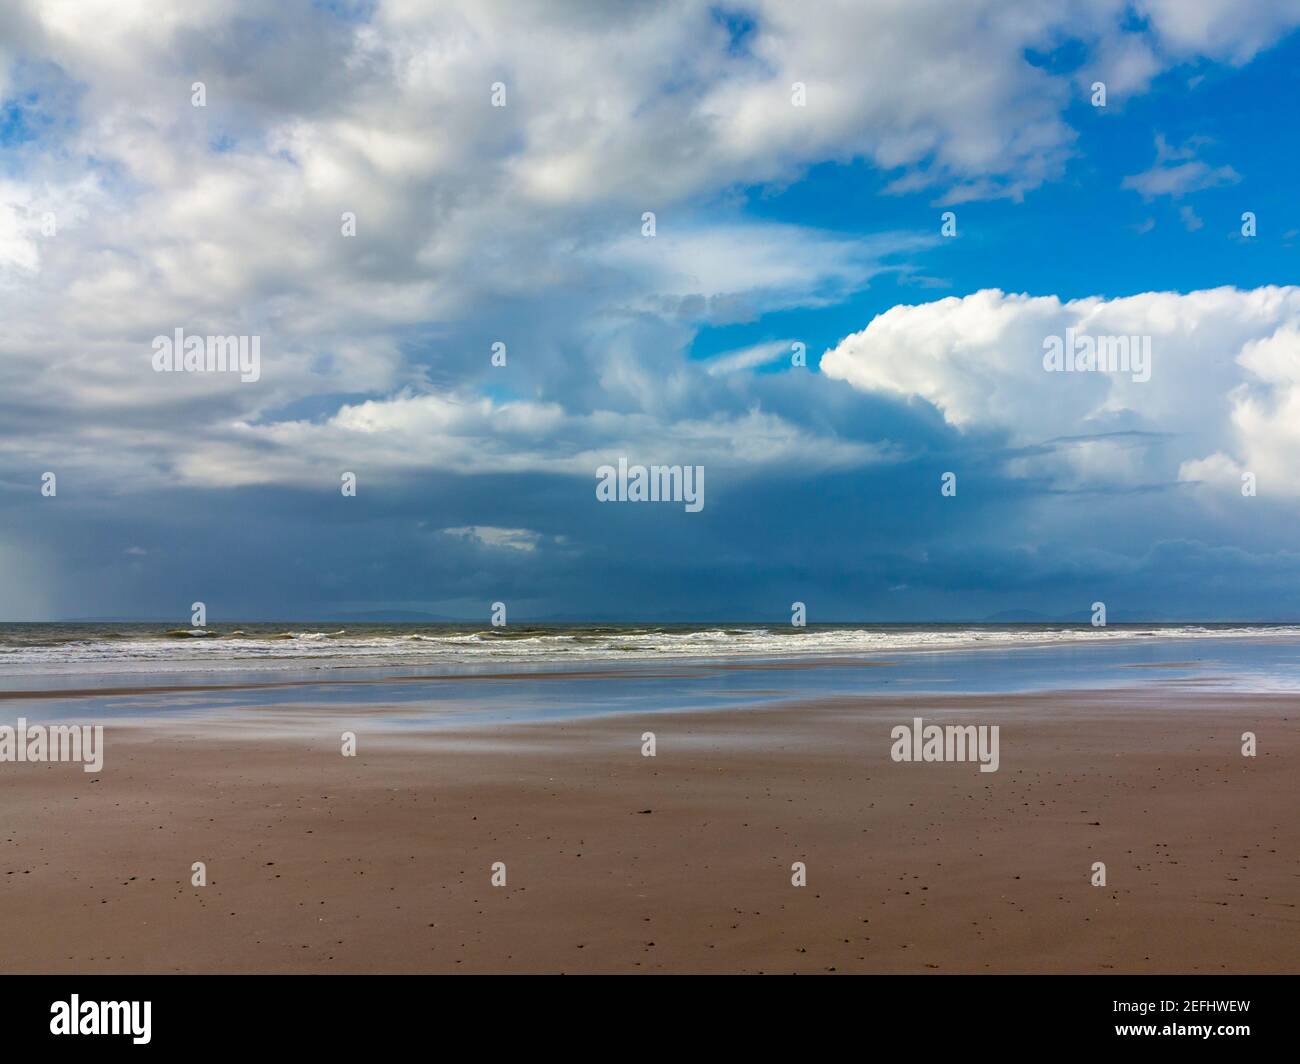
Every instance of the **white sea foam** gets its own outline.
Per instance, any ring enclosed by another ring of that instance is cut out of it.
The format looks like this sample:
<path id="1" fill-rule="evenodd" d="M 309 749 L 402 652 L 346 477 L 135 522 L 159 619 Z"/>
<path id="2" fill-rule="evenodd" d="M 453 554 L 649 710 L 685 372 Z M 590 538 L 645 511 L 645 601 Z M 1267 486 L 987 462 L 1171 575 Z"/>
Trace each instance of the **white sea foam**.
<path id="1" fill-rule="evenodd" d="M 416 632 L 387 627 L 318 631 L 257 631 L 247 625 L 224 633 L 215 629 L 202 638 L 176 638 L 189 632 L 131 633 L 47 642 L 8 640 L 0 647 L 0 674 L 131 672 L 182 672 L 350 667 L 418 666 L 528 663 L 532 664 L 727 658 L 789 658 L 876 655 L 907 652 L 1005 648 L 1158 639 L 1300 637 L 1300 626 L 1113 626 L 1104 628 L 1052 626 L 846 626 L 797 628 L 766 626 L 501 628 L 478 630 L 428 627 Z"/>

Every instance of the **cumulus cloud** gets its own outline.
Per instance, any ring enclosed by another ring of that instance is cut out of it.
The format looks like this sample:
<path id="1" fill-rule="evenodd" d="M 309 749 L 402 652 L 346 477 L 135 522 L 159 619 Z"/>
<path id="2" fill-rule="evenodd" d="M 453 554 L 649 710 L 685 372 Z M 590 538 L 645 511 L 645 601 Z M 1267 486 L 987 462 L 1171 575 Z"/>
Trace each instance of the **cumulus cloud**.
<path id="1" fill-rule="evenodd" d="M 403 394 L 394 398 L 346 405 L 326 421 L 280 421 L 264 424 L 232 424 L 223 437 L 179 456 L 173 469 L 182 483 L 213 487 L 277 483 L 304 486 L 329 484 L 345 468 L 386 483 L 416 471 L 439 471 L 470 475 L 522 473 L 592 476 L 597 467 L 625 455 L 644 463 L 703 464 L 741 474 L 782 466 L 824 470 L 873 464 L 895 457 L 890 446 L 815 434 L 777 415 L 756 408 L 737 415 L 721 414 L 663 422 L 653 415 L 598 411 L 581 415 L 569 414 L 558 404 L 523 401 L 498 402 L 480 397 Z"/>
<path id="2" fill-rule="evenodd" d="M 823 354 L 821 371 L 860 390 L 930 403 L 961 433 L 997 433 L 1021 450 L 1011 467 L 1023 475 L 1047 476 L 1061 485 L 1131 485 L 1179 480 L 1223 484 L 1247 469 L 1259 475 L 1261 494 L 1300 497 L 1300 372 L 1300 288 L 1267 286 L 1251 290 L 1220 288 L 1189 293 L 1153 292 L 1116 299 L 1093 297 L 1069 301 L 989 290 L 915 306 L 894 307 Z M 1151 357 L 1148 381 L 1133 372 L 1048 371 L 1044 363 L 1056 339 L 1063 343 L 1070 337 L 1127 338 L 1134 350 L 1149 338 Z"/>
<path id="3" fill-rule="evenodd" d="M 1135 6 L 1139 13 L 1146 17 L 1163 50 L 1172 55 L 1202 55 L 1239 64 L 1246 62 L 1300 20 L 1300 0 L 1272 0 L 1260 3 L 1242 3 L 1237 0 L 1138 0 Z"/>
<path id="4" fill-rule="evenodd" d="M 485 352 L 493 339 L 509 344 L 514 412 L 532 433 L 516 465 L 570 469 L 596 450 L 688 431 L 724 460 L 875 460 L 875 451 L 765 411 L 760 389 L 684 357 L 696 329 L 842 301 L 934 240 L 902 231 L 860 238 L 738 217 L 735 189 L 794 180 L 817 162 L 864 159 L 892 177 L 895 189 L 929 189 L 946 201 L 1021 195 L 1060 172 L 1074 148 L 1064 113 L 1094 69 L 1135 91 L 1168 65 L 1198 54 L 1248 57 L 1297 22 L 1291 5 L 1145 4 L 1146 24 L 1131 20 L 1120 0 L 1084 5 L 1052 0 L 1009 14 L 1002 2 L 889 4 L 756 2 L 734 10 L 691 0 L 654 5 L 473 3 L 341 5 L 205 0 L 165 8 L 133 0 L 23 0 L 0 11 L 0 89 L 16 130 L 0 185 L 0 453 L 13 465 L 49 461 L 112 473 L 114 483 L 234 484 L 316 476 L 356 445 L 386 473 L 425 468 L 480 469 L 503 457 L 491 422 L 472 432 L 448 412 L 497 393 Z M 192 333 L 260 335 L 264 370 L 256 387 L 219 377 L 151 374 L 149 341 L 180 326 Z M 410 411 L 420 411 L 421 456 L 374 443 L 357 419 L 382 415 L 408 436 Z M 1079 41 L 1092 59 L 1071 76 L 1030 58 Z M 658 235 L 638 235 L 643 211 L 658 212 Z M 507 107 L 491 107 L 492 83 L 506 85 Z M 357 236 L 341 235 L 343 213 L 356 215 Z M 190 105 L 195 81 L 206 87 L 206 107 Z M 806 87 L 806 106 L 793 105 L 794 83 Z M 753 432 L 718 445 L 717 434 Z"/>

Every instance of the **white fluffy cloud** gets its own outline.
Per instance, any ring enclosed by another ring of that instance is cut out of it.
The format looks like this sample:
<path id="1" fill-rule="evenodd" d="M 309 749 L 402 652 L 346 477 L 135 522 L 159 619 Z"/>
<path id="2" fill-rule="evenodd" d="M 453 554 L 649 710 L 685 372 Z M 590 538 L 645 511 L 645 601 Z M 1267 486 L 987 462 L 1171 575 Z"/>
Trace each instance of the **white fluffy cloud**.
<path id="1" fill-rule="evenodd" d="M 1259 3 L 1243 3 L 1238 0 L 1137 0 L 1135 6 L 1149 21 L 1162 47 L 1172 55 L 1202 55 L 1239 64 L 1247 61 L 1300 19 L 1300 0 L 1269 0 Z"/>
<path id="2" fill-rule="evenodd" d="M 1068 486 L 1137 484 L 1177 479 L 1240 487 L 1240 473 L 1255 472 L 1262 494 L 1300 497 L 1300 288 L 1270 286 L 1247 291 L 1224 288 L 1187 293 L 1153 292 L 1110 300 L 1097 297 L 1068 301 L 988 290 L 926 304 L 892 308 L 824 354 L 821 371 L 860 390 L 928 402 L 960 431 L 1002 433 L 1021 451 L 1015 466 L 1027 475 L 1049 475 Z M 1067 338 L 1067 330 L 1092 337 L 1150 337 L 1150 380 L 1137 380 L 1133 372 L 1049 372 L 1043 363 L 1050 337 Z"/>
<path id="3" fill-rule="evenodd" d="M 813 471 L 866 465 L 893 457 L 888 447 L 815 435 L 781 417 L 755 409 L 742 414 L 666 420 L 647 414 L 628 414 L 605 410 L 580 415 L 567 413 L 559 404 L 524 401 L 497 402 L 477 396 L 404 395 L 345 406 L 325 422 L 282 421 L 261 425 L 237 422 L 203 448 L 182 453 L 174 468 L 181 482 L 201 486 L 286 483 L 323 486 L 337 484 L 340 470 L 356 471 L 360 477 L 387 482 L 408 472 L 440 470 L 468 475 L 530 472 L 593 476 L 597 467 L 627 455 L 642 463 L 699 464 L 737 472 L 790 464 Z"/>

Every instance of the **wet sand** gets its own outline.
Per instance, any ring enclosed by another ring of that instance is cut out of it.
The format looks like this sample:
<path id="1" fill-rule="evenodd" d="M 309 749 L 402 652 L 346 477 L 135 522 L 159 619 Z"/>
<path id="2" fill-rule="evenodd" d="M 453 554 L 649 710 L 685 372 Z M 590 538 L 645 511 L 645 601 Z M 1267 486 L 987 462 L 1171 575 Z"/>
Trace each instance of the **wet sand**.
<path id="1" fill-rule="evenodd" d="M 1189 685 L 1181 688 L 988 697 L 858 698 L 691 714 L 644 713 L 463 731 L 403 732 L 348 706 L 348 726 L 358 725 L 358 756 L 341 757 L 338 709 L 108 726 L 105 769 L 95 776 L 72 764 L 0 764 L 0 972 L 1296 972 L 1300 966 L 1300 707 L 1294 697 L 1218 693 Z M 1000 771 L 981 774 L 978 765 L 893 763 L 889 729 L 916 716 L 928 722 L 999 725 Z M 1242 731 L 1258 734 L 1258 757 L 1241 756 Z M 643 731 L 656 733 L 657 757 L 641 756 Z M 1094 861 L 1106 862 L 1107 886 L 1090 885 Z M 806 863 L 807 887 L 790 884 L 794 861 Z M 206 862 L 207 886 L 190 884 L 194 861 Z M 493 862 L 506 863 L 506 886 L 491 886 Z"/>

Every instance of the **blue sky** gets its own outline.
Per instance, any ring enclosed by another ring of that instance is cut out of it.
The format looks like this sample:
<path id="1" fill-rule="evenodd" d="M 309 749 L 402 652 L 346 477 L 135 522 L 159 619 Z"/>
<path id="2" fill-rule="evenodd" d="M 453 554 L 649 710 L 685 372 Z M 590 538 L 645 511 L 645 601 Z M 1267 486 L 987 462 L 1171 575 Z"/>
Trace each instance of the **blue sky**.
<path id="1" fill-rule="evenodd" d="M 1300 216 L 1294 202 L 1300 3 L 1037 3 L 1013 16 L 999 3 L 829 4 L 798 14 L 785 5 L 312 4 L 196 3 L 164 21 L 142 4 L 53 2 L 8 7 L 0 21 L 0 619 L 183 616 L 201 598 L 213 619 L 319 619 L 398 611 L 474 619 L 505 600 L 513 619 L 787 619 L 795 600 L 816 620 L 974 620 L 1007 614 L 1079 617 L 1104 600 L 1113 619 L 1300 618 L 1300 559 L 1293 533 L 1300 492 L 1300 289 L 1293 288 Z M 706 506 L 597 501 L 597 468 L 619 460 L 705 467 Z M 260 377 L 154 372 L 152 342 L 174 332 L 260 338 Z M 1043 342 L 1066 331 L 1149 339 L 1151 375 L 1045 372 Z M 1106 107 L 1091 105 L 1093 82 L 1107 83 Z M 956 213 L 956 237 L 940 235 L 943 212 Z M 343 472 L 357 474 L 355 498 L 339 492 Z"/>
<path id="2" fill-rule="evenodd" d="M 948 283 L 929 291 L 887 277 L 834 308 L 776 315 L 741 328 L 702 331 L 692 350 L 700 356 L 782 335 L 807 335 L 812 346 L 827 347 L 894 304 L 995 287 L 1009 291 L 1058 294 L 1064 298 L 1131 295 L 1152 290 L 1190 291 L 1224 285 L 1247 287 L 1294 282 L 1300 223 L 1286 176 L 1300 169 L 1300 147 L 1289 133 L 1288 101 L 1300 100 L 1300 42 L 1293 34 L 1241 69 L 1204 62 L 1182 65 L 1158 77 L 1147 93 L 1101 109 L 1079 100 L 1066 112 L 1078 140 L 1066 175 L 1013 203 L 1003 199 L 964 205 L 957 211 L 961 239 L 942 242 L 906 260 L 919 273 Z M 939 228 L 934 195 L 883 196 L 891 175 L 860 162 L 812 166 L 804 179 L 777 193 L 757 186 L 744 189 L 749 215 L 858 235 L 901 226 Z M 1151 201 L 1122 187 L 1124 178 L 1151 167 L 1157 134 L 1176 145 L 1205 137 L 1200 154 L 1214 165 L 1230 165 L 1242 175 L 1239 183 Z M 1239 237 L 1241 212 L 1251 208 L 1261 220 L 1260 234 L 1250 243 Z M 1190 232 L 1179 212 L 1192 207 L 1204 225 Z"/>

